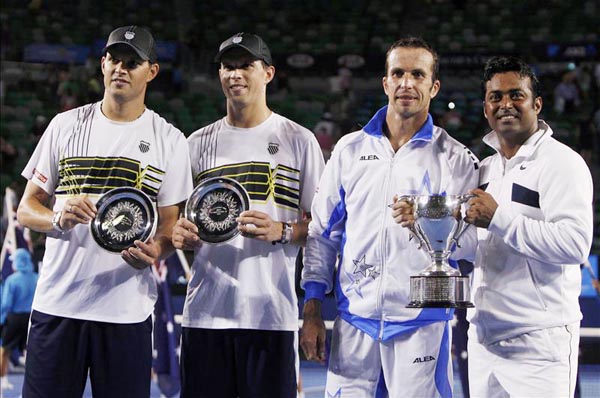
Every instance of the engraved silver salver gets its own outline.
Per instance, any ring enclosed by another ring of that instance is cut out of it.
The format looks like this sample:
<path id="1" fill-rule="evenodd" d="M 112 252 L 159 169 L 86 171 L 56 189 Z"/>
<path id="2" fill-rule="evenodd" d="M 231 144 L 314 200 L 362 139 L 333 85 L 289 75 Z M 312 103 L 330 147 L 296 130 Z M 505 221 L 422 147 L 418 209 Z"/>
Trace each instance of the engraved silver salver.
<path id="1" fill-rule="evenodd" d="M 90 224 L 92 235 L 97 244 L 108 251 L 117 253 L 134 245 L 134 241 L 139 240 L 145 242 L 155 234 L 158 219 L 155 207 L 150 198 L 143 191 L 130 187 L 119 187 L 111 190 L 102 195 L 96 204 L 97 214 Z"/>
<path id="2" fill-rule="evenodd" d="M 188 199 L 185 208 L 185 217 L 198 227 L 198 236 L 203 242 L 212 243 L 221 243 L 232 239 L 239 234 L 237 218 L 242 212 L 248 210 L 250 201 L 248 193 L 240 183 L 233 179 L 225 177 L 214 177 L 203 180 L 194 190 Z"/>

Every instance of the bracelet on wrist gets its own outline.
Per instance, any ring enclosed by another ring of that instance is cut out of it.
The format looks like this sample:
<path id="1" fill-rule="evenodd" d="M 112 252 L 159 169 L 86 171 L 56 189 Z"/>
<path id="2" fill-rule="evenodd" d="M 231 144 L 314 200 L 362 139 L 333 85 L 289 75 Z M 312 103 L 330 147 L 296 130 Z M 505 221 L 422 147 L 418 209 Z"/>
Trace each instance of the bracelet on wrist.
<path id="1" fill-rule="evenodd" d="M 62 216 L 62 211 L 57 211 L 53 213 L 52 223 L 53 229 L 58 232 L 62 234 L 65 232 L 65 231 L 66 230 L 61 227 L 60 223 Z"/>
<path id="2" fill-rule="evenodd" d="M 280 240 L 272 241 L 273 246 L 277 243 L 283 244 L 287 244 L 291 242 L 293 235 L 293 228 L 290 223 L 284 222 L 282 222 L 282 232 Z"/>

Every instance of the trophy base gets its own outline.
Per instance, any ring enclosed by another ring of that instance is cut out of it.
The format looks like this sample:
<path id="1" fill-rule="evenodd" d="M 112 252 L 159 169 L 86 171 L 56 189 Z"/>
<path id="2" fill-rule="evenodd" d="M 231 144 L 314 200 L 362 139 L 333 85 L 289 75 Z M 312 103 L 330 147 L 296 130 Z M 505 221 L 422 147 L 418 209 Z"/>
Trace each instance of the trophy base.
<path id="1" fill-rule="evenodd" d="M 470 284 L 469 277 L 463 276 L 428 275 L 424 276 L 420 275 L 411 277 L 410 286 L 410 301 L 406 308 L 472 308 L 475 306 L 469 301 L 470 295 Z"/>
<path id="2" fill-rule="evenodd" d="M 474 308 L 474 306 L 471 302 L 467 301 L 458 302 L 454 301 L 411 301 L 405 308 Z"/>

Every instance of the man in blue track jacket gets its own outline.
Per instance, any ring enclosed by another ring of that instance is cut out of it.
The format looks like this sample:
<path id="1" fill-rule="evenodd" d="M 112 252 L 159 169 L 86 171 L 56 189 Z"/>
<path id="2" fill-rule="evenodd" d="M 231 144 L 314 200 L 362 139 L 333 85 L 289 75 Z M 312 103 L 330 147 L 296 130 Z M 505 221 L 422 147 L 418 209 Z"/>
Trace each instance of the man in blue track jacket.
<path id="1" fill-rule="evenodd" d="M 388 205 L 401 195 L 464 194 L 478 185 L 478 160 L 467 148 L 434 124 L 429 111 L 430 102 L 439 92 L 437 53 L 420 38 L 405 38 L 394 43 L 388 51 L 386 59 L 386 74 L 382 81 L 389 103 L 375 114 L 362 130 L 347 135 L 338 142 L 326 167 L 314 199 L 305 256 L 302 283 L 306 296 L 301 344 L 309 360 L 325 361 L 325 331 L 320 308 L 325 293 L 334 289 L 339 313 L 334 325 L 326 389 L 327 397 L 379 397 L 387 394 L 391 397 L 451 397 L 452 379 L 448 320 L 452 319 L 453 310 L 441 308 L 408 309 L 410 276 L 416 275 L 430 264 L 430 258 L 410 237 L 409 231 L 394 222 L 393 211 Z M 339 264 L 334 279 L 334 271 L 339 256 Z"/>

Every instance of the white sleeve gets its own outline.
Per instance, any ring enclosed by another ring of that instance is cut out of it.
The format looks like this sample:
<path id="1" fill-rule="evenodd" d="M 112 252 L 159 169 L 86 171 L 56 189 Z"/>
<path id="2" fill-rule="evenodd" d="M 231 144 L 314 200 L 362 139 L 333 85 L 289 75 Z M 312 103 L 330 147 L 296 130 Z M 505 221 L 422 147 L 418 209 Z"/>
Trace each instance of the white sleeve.
<path id="1" fill-rule="evenodd" d="M 177 130 L 175 135 L 169 138 L 175 140 L 171 147 L 171 153 L 163 181 L 158 192 L 157 203 L 158 207 L 162 207 L 174 205 L 186 200 L 190 194 L 193 188 L 190 159 L 187 140 L 183 134 Z"/>
<path id="2" fill-rule="evenodd" d="M 568 152 L 559 162 L 554 160 L 547 161 L 544 171 L 540 175 L 539 203 L 544 218 L 540 220 L 532 219 L 511 210 L 510 206 L 499 206 L 492 219 L 488 229 L 502 238 L 505 243 L 524 256 L 548 263 L 559 264 L 582 264 L 588 256 L 593 236 L 593 185 L 590 171 L 581 157 L 573 152 Z"/>
<path id="3" fill-rule="evenodd" d="M 316 139 L 312 133 L 308 133 L 310 134 L 303 156 L 302 163 L 301 180 L 300 207 L 306 212 L 310 212 L 317 187 L 324 168 L 324 161 L 322 152 Z"/>
<path id="4" fill-rule="evenodd" d="M 324 285 L 327 292 L 331 291 L 333 284 L 333 274 L 345 227 L 346 214 L 344 192 L 341 182 L 340 169 L 340 150 L 334 150 L 331 158 L 326 165 L 311 207 L 312 220 L 309 225 L 308 237 L 305 252 L 301 286 L 305 287 L 307 283 L 314 282 Z"/>
<path id="5" fill-rule="evenodd" d="M 41 188 L 50 195 L 54 193 L 59 181 L 59 152 L 60 145 L 59 141 L 60 135 L 60 131 L 59 114 L 52 119 L 37 145 L 27 164 L 21 173 L 23 177 L 30 180 Z"/>

